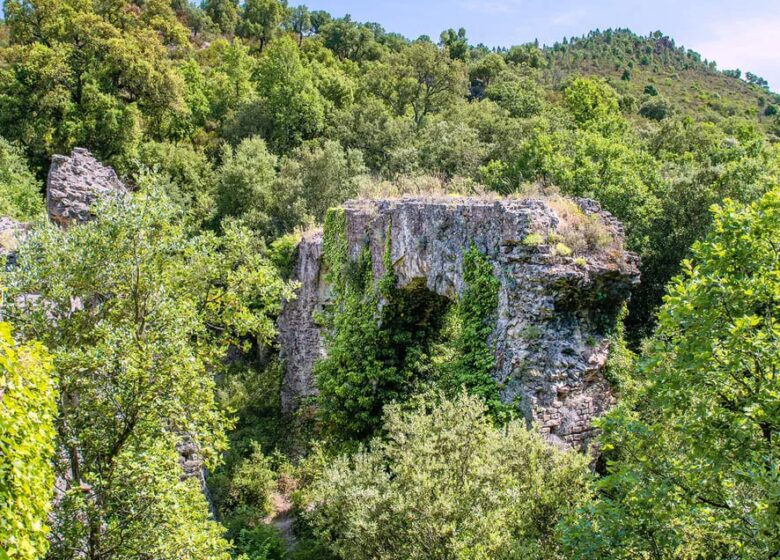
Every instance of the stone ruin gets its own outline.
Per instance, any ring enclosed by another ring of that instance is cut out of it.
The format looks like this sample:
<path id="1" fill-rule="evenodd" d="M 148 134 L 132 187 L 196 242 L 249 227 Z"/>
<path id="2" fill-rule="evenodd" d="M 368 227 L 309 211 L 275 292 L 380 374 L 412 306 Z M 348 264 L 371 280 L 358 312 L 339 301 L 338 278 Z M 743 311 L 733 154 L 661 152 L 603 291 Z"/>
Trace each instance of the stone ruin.
<path id="1" fill-rule="evenodd" d="M 515 403 L 527 420 L 532 421 L 550 442 L 565 448 L 585 450 L 595 434 L 591 422 L 613 404 L 614 396 L 604 373 L 609 351 L 609 332 L 635 284 L 639 281 L 638 256 L 623 249 L 624 232 L 621 224 L 594 201 L 581 199 L 574 202 L 564 199 L 405 198 L 397 200 L 351 201 L 344 205 L 349 256 L 354 259 L 368 246 L 373 258 L 374 277 L 380 279 L 385 273 L 383 259 L 388 234 L 391 261 L 401 288 L 423 282 L 429 291 L 453 300 L 463 291 L 463 253 L 472 244 L 491 260 L 500 285 L 496 325 L 490 339 L 496 358 L 495 378 L 505 403 Z M 316 230 L 303 235 L 293 275 L 300 283 L 297 298 L 285 304 L 279 323 L 279 339 L 285 367 L 281 398 L 284 411 L 291 413 L 317 392 L 312 372 L 315 361 L 326 354 L 324 336 L 313 317 L 328 303 L 330 292 L 323 265 L 322 231 Z M 570 225 L 573 204 L 579 218 L 593 221 L 603 234 L 599 245 L 569 256 L 556 242 L 556 234 L 586 235 Z"/>

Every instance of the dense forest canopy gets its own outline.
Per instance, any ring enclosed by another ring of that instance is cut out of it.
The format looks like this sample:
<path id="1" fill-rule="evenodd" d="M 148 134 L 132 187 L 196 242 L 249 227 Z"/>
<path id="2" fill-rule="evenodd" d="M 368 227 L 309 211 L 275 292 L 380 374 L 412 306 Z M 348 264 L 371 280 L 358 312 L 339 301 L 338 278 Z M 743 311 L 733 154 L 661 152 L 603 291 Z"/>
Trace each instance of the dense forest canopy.
<path id="1" fill-rule="evenodd" d="M 658 31 L 642 37 L 626 29 L 598 30 L 542 47 L 536 42 L 498 48 L 470 44 L 465 28 L 411 39 L 381 27 L 278 0 L 205 0 L 199 6 L 182 0 L 6 0 L 0 31 L 0 216 L 31 223 L 24 242 L 0 238 L 0 249 L 19 253 L 1 278 L 0 329 L 0 547 L 11 560 L 63 559 L 500 558 L 776 558 L 780 553 L 780 382 L 777 378 L 780 232 L 780 98 L 759 75 L 719 67 Z M 393 277 L 374 283 L 364 257 L 348 265 L 337 238 L 328 238 L 340 215 L 328 210 L 351 198 L 408 194 L 592 197 L 624 223 L 628 249 L 640 255 L 642 279 L 611 338 L 610 378 L 621 403 L 600 422 L 599 462 L 546 445 L 498 396 L 489 337 L 496 318 L 495 280 L 476 249 L 464 248 L 468 289 L 451 308 L 433 302 L 430 331 L 409 322 L 421 302 L 394 293 Z M 337 305 L 323 314 L 330 352 L 315 368 L 321 394 L 308 414 L 283 418 L 279 404 L 281 364 L 274 342 L 281 301 L 295 296 L 291 268 L 301 231 L 324 222 Z M 44 183 L 53 157 L 81 146 L 114 168 L 133 193 L 98 203 L 88 224 L 61 229 L 45 222 Z M 179 475 L 182 442 L 194 447 L 208 468 L 205 486 Z"/>

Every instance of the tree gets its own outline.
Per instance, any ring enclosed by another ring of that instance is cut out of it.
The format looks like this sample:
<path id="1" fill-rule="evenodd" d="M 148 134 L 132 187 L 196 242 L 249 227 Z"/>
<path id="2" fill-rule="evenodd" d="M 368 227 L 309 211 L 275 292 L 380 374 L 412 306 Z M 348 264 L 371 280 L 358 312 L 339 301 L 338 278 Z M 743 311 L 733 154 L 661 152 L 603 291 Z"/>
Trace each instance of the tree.
<path id="1" fill-rule="evenodd" d="M 385 439 L 375 439 L 367 450 L 335 459 L 308 489 L 306 517 L 318 537 L 339 557 L 360 560 L 376 559 L 472 558 L 476 559 L 503 558 L 561 559 L 554 532 L 558 521 L 587 497 L 587 459 L 579 454 L 556 450 L 518 420 L 499 428 L 495 427 L 479 397 L 462 396 L 427 406 L 421 402 L 408 406 L 393 405 L 385 408 Z"/>
<path id="2" fill-rule="evenodd" d="M 273 318 L 283 296 L 291 293 L 248 233 L 232 226 L 220 237 L 210 232 L 191 237 L 183 231 L 181 216 L 149 176 L 140 195 L 105 199 L 96 210 L 97 219 L 84 225 L 63 229 L 42 225 L 20 246 L 17 268 L 6 276 L 14 318 L 25 336 L 35 335 L 49 347 L 59 379 L 58 454 L 55 467 L 63 496 L 54 503 L 51 559 L 92 558 L 119 559 L 138 558 L 138 550 L 156 558 L 229 559 L 221 527 L 209 517 L 208 508 L 197 478 L 183 478 L 176 445 L 190 441 L 206 466 L 215 467 L 225 446 L 225 430 L 231 423 L 215 403 L 213 377 L 223 369 L 228 345 L 244 346 L 248 336 L 267 344 L 274 335 Z"/>
<path id="3" fill-rule="evenodd" d="M 30 220 L 41 216 L 44 204 L 40 186 L 34 175 L 29 171 L 23 152 L 0 136 L 0 216 L 9 217 L 18 220 Z"/>
<path id="4" fill-rule="evenodd" d="M 768 90 L 769 86 L 768 82 L 763 78 L 757 75 L 750 72 L 746 72 L 745 77 L 746 81 L 751 84 L 756 85 L 760 87 Z"/>
<path id="5" fill-rule="evenodd" d="M 238 27 L 238 34 L 247 38 L 256 39 L 259 43 L 261 53 L 269 41 L 275 37 L 280 31 L 281 25 L 289 15 L 286 0 L 246 0 Z"/>
<path id="6" fill-rule="evenodd" d="M 271 236 L 276 229 L 273 224 L 270 210 L 275 200 L 274 183 L 276 179 L 276 170 L 277 158 L 268 151 L 265 141 L 257 137 L 244 139 L 234 151 L 228 147 L 223 150 L 222 163 L 217 175 L 217 204 L 219 218 L 232 217 L 239 218 L 253 230 L 264 236 Z"/>
<path id="7" fill-rule="evenodd" d="M 673 111 L 671 104 L 664 98 L 659 96 L 651 97 L 644 102 L 639 109 L 639 114 L 646 118 L 653 120 L 660 121 L 670 116 Z"/>
<path id="8" fill-rule="evenodd" d="M 625 124 L 620 117 L 618 97 L 613 88 L 603 81 L 587 78 L 577 78 L 564 90 L 564 98 L 565 104 L 579 126 L 584 129 L 596 130 L 602 133 L 607 134 L 625 129 Z"/>
<path id="9" fill-rule="evenodd" d="M 196 228 L 208 222 L 215 216 L 215 173 L 210 163 L 204 154 L 187 145 L 157 142 L 148 142 L 141 145 L 139 152 L 139 162 L 143 168 L 138 173 L 142 176 L 144 171 L 152 170 L 165 179 L 166 196 L 188 217 L 188 224 Z"/>
<path id="10" fill-rule="evenodd" d="M 364 25 L 359 25 L 352 21 L 350 16 L 344 18 L 328 21 L 328 23 L 320 25 L 319 32 L 323 37 L 325 46 L 332 51 L 341 60 L 349 59 L 358 62 L 380 59 L 383 50 L 381 46 L 376 40 L 373 31 Z"/>
<path id="11" fill-rule="evenodd" d="M 515 64 L 519 66 L 525 65 L 532 68 L 544 68 L 546 65 L 546 60 L 543 52 L 538 48 L 538 44 L 528 43 L 529 44 L 515 46 L 511 47 L 506 56 L 507 62 Z"/>
<path id="12" fill-rule="evenodd" d="M 239 6 L 237 0 L 204 0 L 203 4 L 203 8 L 206 13 L 222 32 L 229 35 L 233 34 L 239 19 Z"/>
<path id="13" fill-rule="evenodd" d="M 446 49 L 449 54 L 450 58 L 465 61 L 467 57 L 469 47 L 468 40 L 466 36 L 466 30 L 463 28 L 459 28 L 457 32 L 451 28 L 444 31 L 440 34 L 440 44 Z"/>
<path id="14" fill-rule="evenodd" d="M 255 124 L 256 129 L 276 151 L 284 151 L 292 148 L 320 132 L 324 124 L 324 105 L 322 97 L 316 88 L 310 71 L 302 63 L 299 50 L 294 41 L 288 37 L 282 37 L 268 48 L 259 62 L 255 77 L 259 99 L 245 107 L 245 114 L 249 125 Z"/>
<path id="15" fill-rule="evenodd" d="M 37 165 L 44 167 L 48 157 L 55 153 L 68 152 L 74 146 L 84 146 L 125 171 L 134 156 L 144 130 L 157 134 L 169 130 L 175 114 L 186 111 L 183 95 L 183 82 L 169 59 L 159 31 L 124 10 L 107 10 L 103 13 L 90 3 L 69 4 L 64 2 L 23 3 L 13 0 L 9 5 L 8 28 L 13 39 L 10 46 L 0 49 L 5 70 L 0 76 L 0 126 L 8 140 L 22 142 Z M 154 3 L 148 3 L 146 9 L 152 10 Z"/>
<path id="16" fill-rule="evenodd" d="M 638 373 L 638 387 L 603 423 L 602 450 L 609 453 L 608 475 L 600 482 L 601 496 L 576 519 L 571 520 L 569 538 L 572 554 L 582 558 L 771 558 L 780 552 L 778 517 L 780 412 L 777 396 L 780 386 L 775 372 L 780 362 L 780 347 L 777 343 L 780 259 L 776 242 L 780 226 L 780 191 L 775 189 L 747 207 L 728 200 L 713 209 L 714 221 L 710 235 L 693 247 L 693 260 L 684 262 L 683 271 L 669 286 L 654 337 L 645 348 Z"/>
<path id="17" fill-rule="evenodd" d="M 304 144 L 282 160 L 280 167 L 280 190 L 297 193 L 300 198 L 295 204 L 305 209 L 306 215 L 298 218 L 288 229 L 303 224 L 310 218 L 317 222 L 322 222 L 328 209 L 338 205 L 358 194 L 358 179 L 364 175 L 366 171 L 361 154 L 358 150 L 345 150 L 335 141 L 327 140 L 321 146 L 316 144 Z"/>
<path id="18" fill-rule="evenodd" d="M 386 64 L 378 64 L 372 67 L 368 75 L 369 86 L 374 94 L 396 109 L 397 114 L 404 115 L 410 108 L 418 128 L 428 114 L 439 110 L 457 97 L 465 95 L 467 86 L 466 67 L 459 61 L 452 61 L 447 53 L 428 42 L 415 42 L 402 52 L 391 56 Z"/>
<path id="19" fill-rule="evenodd" d="M 488 87 L 493 80 L 506 70 L 507 66 L 503 56 L 496 53 L 490 53 L 473 63 L 470 68 L 469 77 L 472 82 L 479 81 L 484 87 Z"/>
<path id="20" fill-rule="evenodd" d="M 491 81 L 486 91 L 487 97 L 493 100 L 509 112 L 511 116 L 518 118 L 528 118 L 538 115 L 544 107 L 544 92 L 537 82 L 529 78 L 519 77 L 509 73 L 501 73 L 495 81 Z"/>
<path id="21" fill-rule="evenodd" d="M 56 412 L 56 383 L 49 355 L 40 344 L 19 345 L 13 341 L 10 324 L 0 321 L 0 455 L 2 459 L 0 466 L 0 550 L 12 560 L 36 560 L 42 557 L 48 547 L 46 518 L 53 498 L 54 474 L 51 464 L 54 448 L 54 419 Z"/>
<path id="22" fill-rule="evenodd" d="M 312 13 L 309 10 L 305 5 L 300 5 L 291 9 L 290 16 L 290 25 L 292 29 L 298 36 L 298 45 L 301 46 L 304 36 L 313 29 Z"/>

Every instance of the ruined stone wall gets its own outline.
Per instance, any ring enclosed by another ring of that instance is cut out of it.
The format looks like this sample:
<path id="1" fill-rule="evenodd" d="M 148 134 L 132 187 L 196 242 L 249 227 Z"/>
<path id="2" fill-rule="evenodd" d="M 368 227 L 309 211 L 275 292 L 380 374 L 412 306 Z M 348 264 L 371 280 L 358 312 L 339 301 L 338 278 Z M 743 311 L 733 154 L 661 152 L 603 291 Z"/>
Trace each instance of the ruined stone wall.
<path id="1" fill-rule="evenodd" d="M 572 237 L 571 212 L 563 205 L 535 199 L 493 200 L 470 198 L 410 198 L 398 200 L 355 201 L 344 204 L 349 255 L 355 259 L 367 245 L 373 256 L 374 275 L 378 280 L 385 274 L 383 257 L 389 235 L 390 256 L 400 287 L 422 280 L 430 291 L 454 299 L 463 291 L 463 254 L 472 244 L 492 261 L 495 276 L 500 280 L 498 319 L 490 341 L 496 353 L 496 378 L 503 402 L 514 403 L 554 444 L 584 449 L 594 434 L 590 422 L 612 404 L 613 396 L 603 373 L 608 354 L 608 331 L 638 278 L 638 257 L 623 250 L 624 235 L 620 223 L 591 200 L 578 200 L 580 218 L 590 216 L 608 238 L 580 253 L 564 256 L 566 250 L 556 247 L 560 231 Z M 279 323 L 281 349 L 286 366 L 282 390 L 282 405 L 287 412 L 293 412 L 302 400 L 317 394 L 312 372 L 314 361 L 325 353 L 323 337 L 315 321 L 316 312 L 326 304 L 329 292 L 322 264 L 322 235 L 316 231 L 303 238 L 294 274 L 301 285 L 298 299 L 286 304 Z"/>

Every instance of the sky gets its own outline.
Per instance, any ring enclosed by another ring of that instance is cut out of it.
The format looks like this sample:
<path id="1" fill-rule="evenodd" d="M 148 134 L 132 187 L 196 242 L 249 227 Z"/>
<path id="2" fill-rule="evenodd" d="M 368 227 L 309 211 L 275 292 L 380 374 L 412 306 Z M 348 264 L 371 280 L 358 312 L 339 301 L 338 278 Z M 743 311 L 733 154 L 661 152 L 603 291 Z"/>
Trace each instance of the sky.
<path id="1" fill-rule="evenodd" d="M 743 72 L 750 71 L 768 80 L 773 90 L 780 91 L 780 0 L 648 0 L 644 1 L 628 0 L 395 0 L 391 1 L 343 0 L 309 0 L 305 3 L 313 10 L 323 9 L 338 17 L 349 14 L 356 20 L 378 22 L 387 30 L 401 33 L 411 39 L 425 34 L 437 39 L 443 29 L 465 27 L 471 44 L 483 43 L 489 46 L 509 46 L 537 40 L 544 44 L 551 44 L 565 37 L 582 35 L 593 29 L 626 28 L 643 35 L 658 29 L 674 39 L 676 43 L 699 52 L 703 57 L 717 62 L 720 69 L 740 68 Z"/>

